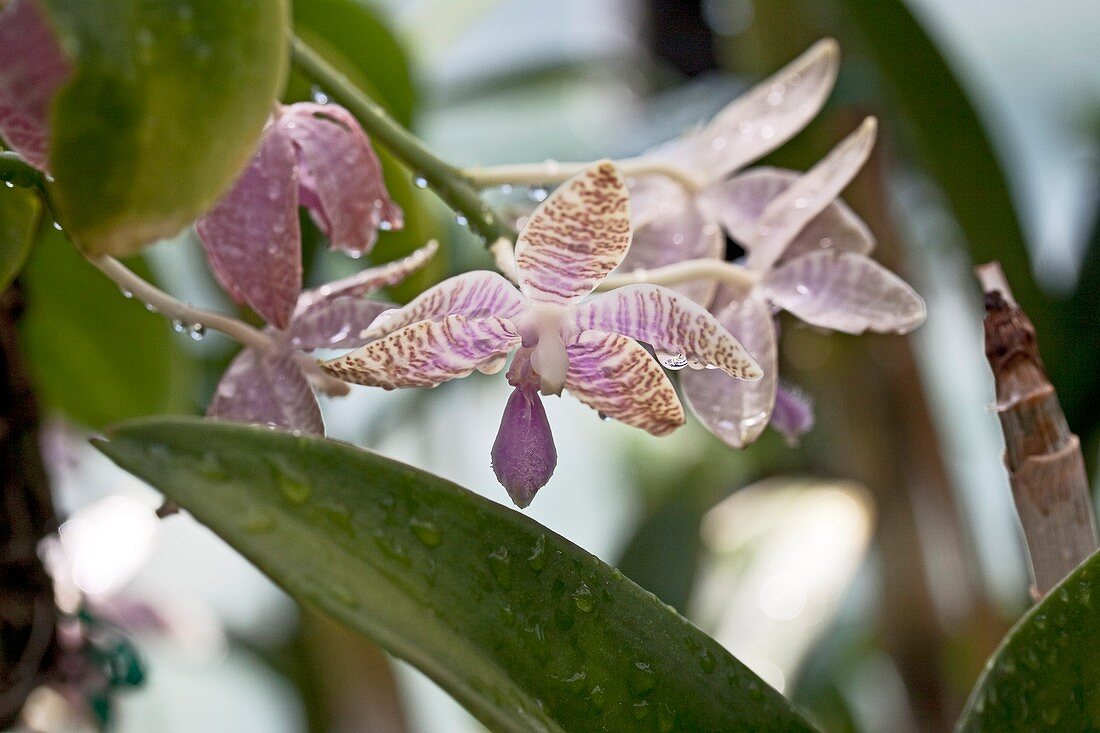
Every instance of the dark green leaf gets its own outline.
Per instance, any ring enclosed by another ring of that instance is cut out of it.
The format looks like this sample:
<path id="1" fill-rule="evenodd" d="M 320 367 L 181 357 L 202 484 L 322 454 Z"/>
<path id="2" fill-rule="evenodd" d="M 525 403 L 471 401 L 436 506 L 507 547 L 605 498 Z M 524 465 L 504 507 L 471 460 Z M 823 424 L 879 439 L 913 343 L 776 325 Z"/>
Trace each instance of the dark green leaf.
<path id="1" fill-rule="evenodd" d="M 45 0 L 74 64 L 74 76 L 56 99 L 52 121 L 51 167 L 57 180 L 53 187 L 54 203 L 65 226 L 83 248 L 98 253 L 127 254 L 156 239 L 174 235 L 218 198 L 244 167 L 285 78 L 287 63 L 287 6 L 285 0 L 110 0 Z"/>
<path id="2" fill-rule="evenodd" d="M 39 394 L 49 406 L 92 428 L 122 419 L 182 409 L 189 364 L 178 347 L 164 317 L 147 312 L 140 303 L 122 298 L 117 288 L 82 257 L 61 233 L 47 226 L 28 262 L 23 277 L 27 290 L 27 310 L 21 323 L 29 365 Z M 128 263 L 144 278 L 151 277 L 140 261 Z"/>
<path id="3" fill-rule="evenodd" d="M 35 238 L 42 206 L 36 193 L 28 189 L 0 186 L 0 292 L 4 291 L 19 273 L 25 262 Z"/>
<path id="4" fill-rule="evenodd" d="M 1100 731 L 1100 556 L 1099 552 L 1087 560 L 1025 615 L 1010 631 L 990 659 L 969 700 L 958 727 L 959 733 L 1033 733 L 1039 731 Z"/>
<path id="5" fill-rule="evenodd" d="M 344 444 L 246 426 L 190 420 L 154 420 L 126 424 L 97 446 L 117 463 L 157 487 L 213 529 L 300 600 L 318 608 L 423 670 L 494 731 L 806 731 L 814 729 L 782 698 L 712 640 L 620 573 L 527 517 L 417 469 Z"/>

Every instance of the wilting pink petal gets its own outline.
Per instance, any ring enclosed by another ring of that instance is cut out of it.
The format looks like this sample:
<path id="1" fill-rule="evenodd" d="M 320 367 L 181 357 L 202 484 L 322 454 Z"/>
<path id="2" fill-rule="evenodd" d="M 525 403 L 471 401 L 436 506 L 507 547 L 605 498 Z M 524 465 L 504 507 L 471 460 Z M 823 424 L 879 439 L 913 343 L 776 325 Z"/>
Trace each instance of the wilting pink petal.
<path id="1" fill-rule="evenodd" d="M 874 144 L 877 126 L 874 118 L 867 118 L 859 128 L 840 143 L 818 163 L 767 204 L 746 244 L 749 267 L 761 271 L 766 270 L 782 256 L 786 248 L 806 225 L 836 199 L 865 163 Z"/>
<path id="2" fill-rule="evenodd" d="M 579 338 L 568 346 L 569 365 L 565 386 L 577 399 L 606 416 L 656 435 L 664 435 L 685 423 L 684 411 L 674 388 L 654 358 L 634 340 L 620 335 L 590 331 L 581 334 Z"/>
<path id="3" fill-rule="evenodd" d="M 560 186 L 537 208 L 517 238 L 515 250 L 521 292 L 533 301 L 564 304 L 576 302 L 591 292 L 623 259 L 632 239 L 628 190 L 618 170 L 609 160 L 595 164 Z"/>
<path id="4" fill-rule="evenodd" d="M 616 333 L 648 343 L 658 351 L 673 355 L 661 358 L 663 364 L 671 369 L 689 366 L 693 368 L 716 367 L 739 379 L 754 380 L 762 377 L 760 367 L 739 342 L 702 306 L 663 287 L 652 285 L 635 285 L 616 289 L 575 307 L 573 317 L 577 329 Z"/>
<path id="5" fill-rule="evenodd" d="M 277 351 L 262 355 L 255 350 L 246 348 L 235 357 L 221 379 L 207 412 L 209 416 L 229 420 L 254 423 L 321 435 L 325 433 L 320 410 L 313 392 L 291 352 Z"/>
<path id="6" fill-rule="evenodd" d="M 298 299 L 295 315 L 300 314 L 312 307 L 326 300 L 348 296 L 360 296 L 373 293 L 382 288 L 395 285 L 401 282 L 411 274 L 425 265 L 438 250 L 438 243 L 433 240 L 404 258 L 379 266 L 365 269 L 353 275 L 302 292 Z"/>
<path id="7" fill-rule="evenodd" d="M 50 115 L 53 99 L 71 74 L 71 66 L 42 7 L 36 0 L 13 0 L 5 5 L 0 2 L 0 133 L 8 147 L 24 156 L 35 167 L 46 171 L 49 167 Z"/>
<path id="8" fill-rule="evenodd" d="M 768 273 L 763 282 L 764 292 L 768 299 L 807 323 L 856 335 L 868 329 L 875 331 L 905 333 L 922 324 L 926 314 L 924 302 L 916 292 L 899 277 L 867 257 L 852 252 L 836 252 L 827 250 L 801 256 L 782 265 Z"/>
<path id="9" fill-rule="evenodd" d="M 716 313 L 716 317 L 729 332 L 735 335 L 755 358 L 763 371 L 762 379 L 752 382 L 738 380 L 719 370 L 690 370 L 681 374 L 680 384 L 687 402 L 699 419 L 712 433 L 732 447 L 742 449 L 756 440 L 767 426 L 775 402 L 777 379 L 777 350 L 775 325 L 768 305 L 758 296 L 750 295 L 741 300 L 733 300 Z"/>
<path id="10" fill-rule="evenodd" d="M 809 123 L 822 107 L 834 84 L 839 64 L 839 49 L 835 41 L 828 39 L 819 42 L 774 75 L 752 88 L 721 111 L 703 128 L 687 137 L 669 153 L 683 157 L 682 163 L 708 172 L 711 180 L 719 180 L 777 148 L 792 137 Z"/>
<path id="11" fill-rule="evenodd" d="M 302 273 L 300 231 L 298 216 L 298 177 L 297 156 L 291 141 L 274 126 L 265 131 L 258 151 L 245 171 L 232 188 L 196 225 L 213 272 L 226 291 L 236 300 L 247 304 L 270 324 L 280 329 L 287 328 L 301 288 Z"/>
<path id="12" fill-rule="evenodd" d="M 809 398 L 799 390 L 781 386 L 777 390 L 774 410 L 772 415 L 771 426 L 783 435 L 790 445 L 797 445 L 801 437 L 812 429 L 815 421 L 813 407 Z"/>
<path id="13" fill-rule="evenodd" d="M 361 332 L 382 312 L 393 307 L 390 303 L 349 295 L 324 300 L 295 315 L 286 332 L 285 338 L 292 347 L 306 351 L 321 348 L 358 348 L 367 342 L 360 337 Z"/>
<path id="14" fill-rule="evenodd" d="M 513 501 L 519 508 L 527 508 L 535 495 L 550 479 L 556 466 L 557 455 L 550 427 L 537 389 L 528 383 L 516 387 L 507 402 L 498 433 L 491 452 L 493 469 L 499 482 L 505 487 Z"/>
<path id="15" fill-rule="evenodd" d="M 802 175 L 796 171 L 758 166 L 719 184 L 709 187 L 705 195 L 704 206 L 716 216 L 730 236 L 748 248 L 756 232 L 757 223 L 769 203 L 791 186 Z M 874 237 L 864 222 L 840 199 L 835 199 L 801 229 L 786 248 L 779 261 L 821 249 L 833 249 L 867 254 L 874 248 Z"/>
<path id="16" fill-rule="evenodd" d="M 372 248 L 379 228 L 401 228 L 403 221 L 402 211 L 389 197 L 385 187 L 380 163 L 360 125 L 351 114 L 340 106 L 299 103 L 286 107 L 276 123 L 301 151 L 303 201 L 320 227 L 330 239 L 331 247 L 355 253 L 366 253 Z"/>
<path id="17" fill-rule="evenodd" d="M 510 351 L 519 345 L 520 338 L 508 321 L 495 317 L 469 320 L 462 315 L 449 315 L 437 321 L 419 321 L 338 358 L 322 363 L 322 367 L 332 375 L 347 382 L 390 389 L 401 387 L 433 387 L 448 380 L 465 376 L 484 364 L 494 363 L 500 355 Z"/>
<path id="18" fill-rule="evenodd" d="M 632 243 L 617 271 L 627 273 L 640 269 L 651 269 L 690 259 L 709 258 L 722 259 L 725 249 L 725 238 L 718 225 L 702 212 L 693 198 L 680 185 L 665 181 L 660 202 L 656 203 L 650 195 L 643 195 L 643 209 L 640 213 L 633 204 L 636 200 L 634 188 L 631 193 L 635 229 Z M 679 284 L 672 289 L 703 305 L 707 305 L 715 294 L 716 282 L 705 279 Z"/>
<path id="19" fill-rule="evenodd" d="M 509 319 L 522 309 L 524 300 L 513 284 L 500 275 L 489 271 L 472 271 L 448 279 L 427 290 L 405 306 L 385 311 L 361 334 L 363 339 L 369 341 L 393 332 L 410 324 L 426 320 L 439 320 L 448 315 L 461 315 L 471 319 L 484 318 L 493 315 Z"/>

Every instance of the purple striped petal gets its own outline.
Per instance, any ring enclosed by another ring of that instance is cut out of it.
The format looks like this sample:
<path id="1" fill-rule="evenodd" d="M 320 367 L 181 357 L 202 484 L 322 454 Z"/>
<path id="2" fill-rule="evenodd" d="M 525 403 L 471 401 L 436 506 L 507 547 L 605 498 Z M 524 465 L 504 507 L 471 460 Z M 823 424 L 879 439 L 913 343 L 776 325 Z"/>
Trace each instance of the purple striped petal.
<path id="1" fill-rule="evenodd" d="M 796 446 L 802 437 L 813 428 L 815 420 L 812 402 L 801 390 L 780 386 L 777 391 L 774 410 L 772 415 L 771 426 L 783 435 L 789 445 Z"/>
<path id="2" fill-rule="evenodd" d="M 347 382 L 390 389 L 402 387 L 433 387 L 443 382 L 468 375 L 480 366 L 496 362 L 501 354 L 507 353 L 520 344 L 520 338 L 508 321 L 495 317 L 467 320 L 464 316 L 452 315 L 437 321 L 423 321 L 413 324 L 370 343 L 344 356 L 322 363 L 322 367 L 332 375 Z"/>
<path id="3" fill-rule="evenodd" d="M 358 121 L 346 110 L 339 106 L 299 103 L 286 107 L 276 123 L 301 151 L 303 201 L 319 226 L 329 238 L 332 248 L 360 254 L 368 252 L 373 247 L 379 228 L 396 229 L 403 227 L 403 216 L 400 209 L 390 198 L 385 188 L 381 165 Z"/>
<path id="4" fill-rule="evenodd" d="M 839 64 L 839 49 L 835 41 L 827 39 L 819 42 L 774 75 L 754 87 L 727 106 L 704 127 L 686 138 L 679 152 L 688 156 L 688 163 L 707 172 L 712 180 L 719 180 L 777 148 L 808 124 L 820 110 L 833 87 Z"/>
<path id="5" fill-rule="evenodd" d="M 859 334 L 866 330 L 905 333 L 920 325 L 926 316 L 925 304 L 916 292 L 899 277 L 865 256 L 848 252 L 822 251 L 801 256 L 782 265 L 769 273 L 763 282 L 764 292 L 768 299 L 807 323 L 852 334 Z"/>
<path id="6" fill-rule="evenodd" d="M 521 292 L 533 301 L 564 304 L 576 302 L 590 293 L 623 260 L 631 241 L 630 205 L 628 191 L 618 169 L 609 161 L 602 161 L 578 174 L 554 191 L 534 212 L 518 236 L 515 249 Z"/>
<path id="7" fill-rule="evenodd" d="M 702 306 L 661 286 L 649 285 L 635 285 L 617 289 L 576 306 L 573 312 L 574 324 L 580 331 L 591 330 L 620 334 L 650 344 L 655 350 L 675 356 L 660 359 L 667 368 L 680 368 L 687 366 L 694 368 L 717 367 L 739 379 L 754 380 L 763 376 L 760 368 L 741 344 Z"/>
<path id="8" fill-rule="evenodd" d="M 298 201 L 298 177 L 297 156 L 292 143 L 277 127 L 269 127 L 263 135 L 259 149 L 246 170 L 229 191 L 196 225 L 213 273 L 225 289 L 237 302 L 246 303 L 270 324 L 280 329 L 288 327 L 301 287 L 302 274 L 300 229 L 297 211 Z"/>
<path id="9" fill-rule="evenodd" d="M 565 386 L 577 399 L 604 415 L 659 436 L 667 434 L 685 423 L 684 411 L 673 386 L 654 358 L 634 340 L 617 334 L 587 331 L 567 347 L 569 366 Z"/>
<path id="10" fill-rule="evenodd" d="M 36 0 L 12 0 L 8 4 L 0 3 L 0 133 L 8 147 L 22 155 L 33 165 L 42 170 L 49 169 L 50 115 L 53 100 L 70 75 L 71 68 L 46 14 Z"/>
<path id="11" fill-rule="evenodd" d="M 493 470 L 498 480 L 506 489 L 515 504 L 520 508 L 528 507 L 535 495 L 550 479 L 556 466 L 557 456 L 552 434 L 537 388 L 531 385 L 522 385 L 515 388 L 506 405 L 495 442 L 491 453 Z"/>
<path id="12" fill-rule="evenodd" d="M 656 185 L 663 191 L 659 204 L 649 192 L 643 194 L 644 208 L 640 211 L 634 207 L 634 237 L 629 249 L 617 271 L 627 273 L 640 269 L 651 269 L 690 259 L 709 258 L 722 259 L 725 249 L 725 239 L 720 228 L 700 210 L 693 197 L 689 196 L 680 185 L 660 179 L 666 185 L 651 184 L 646 186 L 651 192 Z M 714 280 L 700 280 L 679 284 L 672 289 L 703 305 L 708 305 L 717 287 Z M 632 205 L 635 200 L 635 188 L 631 191 Z"/>
<path id="13" fill-rule="evenodd" d="M 262 355 L 253 349 L 243 349 L 233 360 L 219 382 L 207 412 L 208 416 L 229 420 L 259 424 L 320 435 L 324 435 L 324 426 L 320 410 L 313 392 L 291 352 L 277 351 Z"/>
<path id="14" fill-rule="evenodd" d="M 476 319 L 494 316 L 509 318 L 515 315 L 523 308 L 524 300 L 514 285 L 500 275 L 489 271 L 472 271 L 448 279 L 427 290 L 405 306 L 382 312 L 361 335 L 364 340 L 370 341 L 417 322 L 427 320 L 439 320 L 448 315 L 461 315 L 471 319 Z"/>
<path id="15" fill-rule="evenodd" d="M 692 410 L 707 429 L 730 446 L 739 449 L 745 448 L 762 434 L 771 416 L 776 397 L 777 381 L 777 350 L 775 325 L 768 304 L 759 297 L 751 295 L 743 300 L 730 302 L 718 312 L 716 316 L 725 328 L 735 335 L 756 359 L 763 371 L 763 378 L 752 383 L 734 379 L 720 370 L 693 370 L 682 373 L 680 382 L 685 398 Z"/>
<path id="16" fill-rule="evenodd" d="M 365 269 L 353 275 L 302 292 L 297 301 L 296 315 L 326 300 L 348 296 L 361 296 L 371 294 L 382 288 L 396 285 L 427 263 L 438 249 L 438 243 L 433 240 L 404 258 L 376 267 Z"/>
<path id="17" fill-rule="evenodd" d="M 767 270 L 782 256 L 787 247 L 804 227 L 834 201 L 860 170 L 870 154 L 875 140 L 877 125 L 874 118 L 867 118 L 861 126 L 840 143 L 823 159 L 767 204 L 746 243 L 749 267 L 761 271 Z"/>
<path id="18" fill-rule="evenodd" d="M 801 174 L 790 170 L 760 167 L 708 188 L 705 194 L 705 207 L 714 213 L 730 236 L 747 248 L 751 246 L 758 222 L 768 204 L 792 185 Z M 822 249 L 831 249 L 868 254 L 875 246 L 875 239 L 865 223 L 840 199 L 835 199 L 803 227 L 785 249 L 779 261 Z"/>
<path id="19" fill-rule="evenodd" d="M 359 335 L 380 313 L 393 307 L 390 303 L 352 296 L 345 296 L 327 299 L 313 305 L 306 310 L 296 314 L 285 334 L 288 343 L 294 348 L 308 351 L 319 348 L 339 349 L 348 348 L 357 348 L 368 342 Z"/>

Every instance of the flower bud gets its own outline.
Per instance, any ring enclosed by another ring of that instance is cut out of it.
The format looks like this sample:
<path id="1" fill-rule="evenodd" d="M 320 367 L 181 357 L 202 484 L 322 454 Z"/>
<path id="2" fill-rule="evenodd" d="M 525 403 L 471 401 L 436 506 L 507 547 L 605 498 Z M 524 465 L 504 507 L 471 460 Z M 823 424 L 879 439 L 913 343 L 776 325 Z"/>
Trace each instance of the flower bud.
<path id="1" fill-rule="evenodd" d="M 526 508 L 531 502 L 538 490 L 548 482 L 556 466 L 557 456 L 552 435 L 545 411 L 536 388 L 528 384 L 521 384 L 515 388 L 506 405 L 496 440 L 491 453 L 493 469 L 499 481 L 506 489 L 515 504 L 521 508 Z"/>

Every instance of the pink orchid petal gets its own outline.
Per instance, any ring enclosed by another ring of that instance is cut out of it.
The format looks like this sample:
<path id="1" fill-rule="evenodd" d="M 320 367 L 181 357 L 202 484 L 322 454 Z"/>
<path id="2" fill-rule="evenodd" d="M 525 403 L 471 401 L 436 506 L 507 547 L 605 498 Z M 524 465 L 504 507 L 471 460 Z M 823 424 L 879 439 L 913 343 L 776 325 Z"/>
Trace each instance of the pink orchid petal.
<path id="1" fill-rule="evenodd" d="M 336 105 L 300 103 L 285 107 L 276 124 L 301 150 L 303 200 L 330 241 L 333 248 L 360 254 L 368 252 L 373 247 L 379 228 L 402 228 L 403 222 L 402 211 L 390 198 L 385 188 L 381 165 L 365 133 L 355 118 L 346 110 Z"/>
<path id="2" fill-rule="evenodd" d="M 866 330 L 902 333 L 908 332 L 922 323 L 926 314 L 924 302 L 916 292 L 899 277 L 865 256 L 849 252 L 836 252 L 827 250 L 804 255 L 785 263 L 769 273 L 763 281 L 764 293 L 768 299 L 807 323 L 847 333 L 858 334 Z"/>
<path id="3" fill-rule="evenodd" d="M 689 366 L 693 368 L 716 367 L 739 379 L 754 380 L 763 376 L 760 367 L 741 344 L 702 306 L 666 288 L 653 285 L 634 285 L 617 289 L 576 306 L 573 313 L 574 323 L 578 329 L 620 334 L 650 344 L 655 350 L 675 355 L 671 358 L 661 358 L 663 365 L 670 368 Z"/>
<path id="4" fill-rule="evenodd" d="M 229 420 L 259 424 L 320 435 L 324 435 L 324 425 L 318 404 L 310 385 L 290 352 L 277 351 L 262 355 L 254 349 L 243 349 L 233 360 L 219 382 L 207 412 L 208 416 Z"/>
<path id="5" fill-rule="evenodd" d="M 807 125 L 820 110 L 833 87 L 839 65 L 839 47 L 831 38 L 819 42 L 774 75 L 754 87 L 719 112 L 705 127 L 687 137 L 679 152 L 688 156 L 688 163 L 707 172 L 712 180 L 719 180 L 779 147 Z"/>
<path id="6" fill-rule="evenodd" d="M 735 335 L 756 359 L 763 371 L 763 378 L 752 383 L 734 379 L 720 370 L 690 370 L 681 374 L 680 384 L 687 402 L 700 421 L 716 436 L 732 447 L 742 449 L 756 440 L 763 432 L 771 417 L 777 389 L 777 358 L 776 329 L 768 304 L 756 295 L 740 300 L 733 300 L 716 313 L 716 317 L 731 334 Z"/>
<path id="7" fill-rule="evenodd" d="M 393 307 L 391 303 L 348 295 L 323 300 L 296 314 L 285 333 L 286 341 L 294 348 L 308 351 L 319 348 L 338 349 L 359 347 L 368 342 L 359 335 L 380 313 Z"/>
<path id="8" fill-rule="evenodd" d="M 777 391 L 774 410 L 772 414 L 771 427 L 783 435 L 789 445 L 797 446 L 802 436 L 812 430 L 815 420 L 812 402 L 802 391 L 781 385 Z"/>
<path id="9" fill-rule="evenodd" d="M 508 321 L 497 317 L 470 320 L 460 315 L 450 315 L 438 321 L 423 321 L 413 324 L 370 343 L 344 356 L 322 363 L 322 367 L 332 375 L 347 382 L 390 389 L 402 387 L 433 387 L 443 382 L 468 375 L 481 365 L 493 362 L 520 344 L 520 337 Z"/>
<path id="10" fill-rule="evenodd" d="M 517 386 L 509 397 L 491 453 L 493 470 L 499 482 L 505 487 L 513 501 L 520 509 L 529 506 L 535 495 L 551 478 L 557 463 L 557 455 L 552 434 L 538 390 L 532 385 Z"/>
<path id="11" fill-rule="evenodd" d="M 602 414 L 655 435 L 665 435 L 685 423 L 683 408 L 674 388 L 662 369 L 650 354 L 634 340 L 617 334 L 586 331 L 567 347 L 569 366 L 565 386 L 577 399 Z"/>
<path id="12" fill-rule="evenodd" d="M 509 318 L 515 315 L 523 308 L 524 300 L 514 285 L 500 275 L 489 271 L 472 271 L 448 279 L 427 290 L 405 306 L 382 312 L 361 335 L 362 339 L 369 341 L 391 333 L 418 321 L 439 320 L 448 315 L 460 315 L 473 319 L 495 316 Z"/>
<path id="13" fill-rule="evenodd" d="M 533 301 L 564 304 L 576 302 L 590 293 L 623 260 L 631 241 L 630 205 L 628 191 L 618 169 L 609 161 L 602 161 L 578 174 L 554 191 L 534 212 L 517 238 L 515 253 L 521 292 Z"/>
<path id="14" fill-rule="evenodd" d="M 755 234 L 757 223 L 769 203 L 791 186 L 802 175 L 795 171 L 760 166 L 707 189 L 705 196 L 705 207 L 714 213 L 730 236 L 748 248 Z M 875 238 L 866 225 L 841 199 L 835 199 L 799 231 L 780 257 L 780 261 L 821 249 L 832 249 L 867 254 L 874 249 Z"/>
<path id="15" fill-rule="evenodd" d="M 869 156 L 875 140 L 877 125 L 874 118 L 867 118 L 861 126 L 838 145 L 818 163 L 767 204 L 746 244 L 749 267 L 762 272 L 776 263 L 801 230 L 839 196 L 863 166 Z"/>
<path id="16" fill-rule="evenodd" d="M 0 2 L 0 134 L 10 148 L 23 156 L 32 165 L 42 170 L 49 170 L 50 120 L 51 106 L 57 93 L 71 75 L 71 66 L 42 7 L 34 0 L 12 0 L 5 5 Z"/>
<path id="17" fill-rule="evenodd" d="M 295 316 L 314 306 L 327 300 L 350 296 L 361 296 L 373 293 L 382 288 L 396 285 L 427 263 L 438 250 L 438 243 L 433 240 L 404 258 L 382 265 L 362 270 L 355 274 L 312 289 L 304 290 L 298 298 Z"/>
<path id="18" fill-rule="evenodd" d="M 720 228 L 696 204 L 695 200 L 684 191 L 683 187 L 673 183 L 665 189 L 659 204 L 654 202 L 655 197 L 644 195 L 643 211 L 646 221 L 641 220 L 637 209 L 633 207 L 635 229 L 632 243 L 617 272 L 627 273 L 640 269 L 651 269 L 690 259 L 709 258 L 722 259 L 725 249 L 725 239 Z M 713 297 L 716 287 L 715 281 L 705 279 L 679 284 L 672 289 L 703 305 L 707 305 Z M 635 189 L 631 189 L 632 205 L 635 200 Z"/>
<path id="19" fill-rule="evenodd" d="M 264 134 L 258 151 L 243 174 L 224 197 L 197 222 L 196 228 L 204 246 L 212 271 L 224 288 L 237 302 L 246 303 L 270 324 L 282 330 L 287 327 L 298 298 L 302 277 L 300 229 L 297 211 L 298 201 L 298 178 L 297 157 L 290 139 L 274 127 L 269 127 Z"/>

